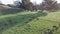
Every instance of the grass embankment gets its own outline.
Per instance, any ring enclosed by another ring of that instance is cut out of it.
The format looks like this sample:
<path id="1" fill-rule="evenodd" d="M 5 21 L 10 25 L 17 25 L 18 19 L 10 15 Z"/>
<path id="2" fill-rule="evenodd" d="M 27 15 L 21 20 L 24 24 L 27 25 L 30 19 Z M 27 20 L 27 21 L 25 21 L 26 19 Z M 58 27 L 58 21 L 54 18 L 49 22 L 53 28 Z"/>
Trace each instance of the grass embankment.
<path id="1" fill-rule="evenodd" d="M 21 13 L 13 14 L 12 14 L 0 16 L 0 34 L 42 34 L 40 33 L 47 29 L 51 29 L 53 27 L 51 26 L 55 26 L 59 24 L 60 24 L 60 12 L 52 12 L 48 13 L 44 12 L 43 13 L 35 12 L 19 12 Z M 56 31 L 55 34 L 60 34 L 60 29 Z"/>

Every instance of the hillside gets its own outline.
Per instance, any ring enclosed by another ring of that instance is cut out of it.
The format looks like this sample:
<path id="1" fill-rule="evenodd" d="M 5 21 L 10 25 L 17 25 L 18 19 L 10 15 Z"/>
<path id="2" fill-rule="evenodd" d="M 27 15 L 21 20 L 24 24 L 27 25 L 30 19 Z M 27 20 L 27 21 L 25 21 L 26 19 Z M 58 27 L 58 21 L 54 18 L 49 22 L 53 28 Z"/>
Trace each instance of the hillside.
<path id="1" fill-rule="evenodd" d="M 55 26 L 56 26 L 60 24 L 60 11 L 56 12 L 42 12 L 44 13 L 36 12 L 30 12 L 26 11 L 28 12 L 22 12 L 14 14 L 9 14 L 0 16 L 0 34 L 41 34 L 48 29 L 52 29 L 54 25 Z M 54 31 L 54 34 L 60 34 L 60 28 L 57 29 L 59 30 Z"/>
<path id="2" fill-rule="evenodd" d="M 10 7 L 6 5 L 0 5 L 0 15 L 10 14 L 14 14 L 20 12 L 24 11 L 23 10 L 23 9 L 18 8 L 14 7 L 16 8 L 12 7 Z"/>

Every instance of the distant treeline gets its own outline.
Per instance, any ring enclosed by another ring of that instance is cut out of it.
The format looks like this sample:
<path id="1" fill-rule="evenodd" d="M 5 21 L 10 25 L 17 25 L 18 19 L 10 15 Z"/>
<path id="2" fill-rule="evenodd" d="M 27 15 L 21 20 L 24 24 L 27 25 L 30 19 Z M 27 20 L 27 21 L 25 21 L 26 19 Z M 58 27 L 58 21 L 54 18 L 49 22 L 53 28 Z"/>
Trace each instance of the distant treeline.
<path id="1" fill-rule="evenodd" d="M 59 7 L 57 1 L 53 0 L 43 0 L 43 2 L 39 4 L 34 4 L 31 2 L 29 1 L 31 0 L 22 0 L 21 2 L 19 1 L 15 1 L 14 4 L 19 8 L 21 8 L 27 10 L 55 10 L 59 9 Z"/>

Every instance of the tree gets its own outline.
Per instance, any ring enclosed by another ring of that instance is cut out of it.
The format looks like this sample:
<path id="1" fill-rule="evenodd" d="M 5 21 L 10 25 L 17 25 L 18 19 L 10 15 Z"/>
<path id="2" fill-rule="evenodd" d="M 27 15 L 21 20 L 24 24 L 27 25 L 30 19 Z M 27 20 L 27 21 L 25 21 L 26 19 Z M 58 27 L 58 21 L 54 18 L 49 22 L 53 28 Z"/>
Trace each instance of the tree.
<path id="1" fill-rule="evenodd" d="M 22 0 L 22 5 L 24 9 L 28 10 L 32 10 L 33 4 L 29 1 L 31 0 Z"/>
<path id="2" fill-rule="evenodd" d="M 55 0 L 44 0 L 42 3 L 42 9 L 49 10 L 53 10 L 51 9 L 56 10 L 58 8 L 57 3 L 57 1 Z"/>
<path id="3" fill-rule="evenodd" d="M 22 0 L 22 4 L 24 5 L 28 5 L 26 4 L 30 3 L 30 0 Z"/>
<path id="4" fill-rule="evenodd" d="M 14 3 L 17 7 L 27 10 L 33 10 L 33 6 L 32 2 L 29 1 L 31 0 L 21 0 L 21 2 L 17 0 L 18 1 L 14 1 Z"/>

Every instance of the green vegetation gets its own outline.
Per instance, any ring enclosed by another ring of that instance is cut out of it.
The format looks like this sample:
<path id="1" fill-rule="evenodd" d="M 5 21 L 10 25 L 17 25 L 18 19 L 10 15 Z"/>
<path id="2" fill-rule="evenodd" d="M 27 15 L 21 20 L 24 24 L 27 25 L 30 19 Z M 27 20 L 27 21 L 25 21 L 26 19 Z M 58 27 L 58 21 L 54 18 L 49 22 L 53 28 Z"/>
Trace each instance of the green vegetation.
<path id="1" fill-rule="evenodd" d="M 0 16 L 3 15 L 9 14 L 13 14 L 24 11 L 23 9 L 12 7 L 10 7 L 6 5 L 0 5 Z"/>
<path id="2" fill-rule="evenodd" d="M 27 12 L 22 12 L 14 14 L 1 15 L 0 18 L 0 34 L 41 34 L 43 32 L 48 29 L 52 29 L 52 27 L 57 25 L 60 24 L 60 11 L 56 12 L 41 12 L 43 13 L 39 12 L 29 12 L 25 11 Z M 55 34 L 60 34 L 60 27 L 58 30 L 53 33 Z"/>

